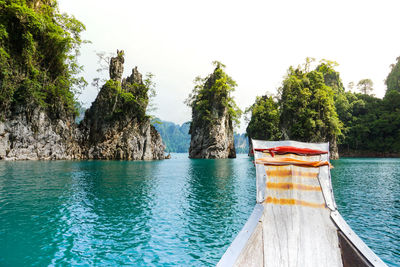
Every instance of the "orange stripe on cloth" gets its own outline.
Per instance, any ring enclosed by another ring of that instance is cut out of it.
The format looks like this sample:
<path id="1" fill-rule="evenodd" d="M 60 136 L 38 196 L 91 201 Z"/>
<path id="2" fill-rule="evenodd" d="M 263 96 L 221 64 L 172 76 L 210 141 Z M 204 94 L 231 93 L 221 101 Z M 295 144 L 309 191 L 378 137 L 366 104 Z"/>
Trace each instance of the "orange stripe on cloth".
<path id="1" fill-rule="evenodd" d="M 275 183 L 267 182 L 267 186 L 265 186 L 269 189 L 292 190 L 290 189 L 309 191 L 321 191 L 321 187 L 319 186 L 306 185 L 293 183 Z"/>
<path id="2" fill-rule="evenodd" d="M 308 161 L 291 158 L 281 158 L 277 159 L 273 158 L 261 158 L 256 161 L 256 164 L 272 165 L 276 165 L 280 166 L 281 165 L 293 165 L 307 167 L 318 167 L 326 165 L 327 165 L 331 167 L 333 166 L 327 161 Z"/>
<path id="3" fill-rule="evenodd" d="M 288 169 L 282 170 L 276 169 L 278 170 L 267 170 L 266 172 L 269 177 L 284 178 L 295 177 L 293 176 L 304 178 L 318 178 L 318 173 L 316 172 L 309 172 L 297 171 Z"/>
<path id="4" fill-rule="evenodd" d="M 267 198 L 264 202 L 264 203 L 268 203 L 280 205 L 297 205 L 315 208 L 326 208 L 326 205 L 323 203 L 320 204 L 318 203 L 309 202 L 301 200 L 293 199 L 281 199 L 269 197 L 267 197 Z"/>

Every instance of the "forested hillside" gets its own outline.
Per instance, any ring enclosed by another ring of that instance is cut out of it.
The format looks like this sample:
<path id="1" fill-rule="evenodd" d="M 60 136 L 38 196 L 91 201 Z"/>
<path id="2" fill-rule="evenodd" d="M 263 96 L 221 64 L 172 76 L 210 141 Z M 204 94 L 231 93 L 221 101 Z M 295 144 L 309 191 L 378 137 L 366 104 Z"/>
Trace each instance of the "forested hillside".
<path id="1" fill-rule="evenodd" d="M 236 153 L 241 154 L 247 154 L 249 151 L 249 143 L 247 135 L 244 133 L 240 134 L 236 133 L 234 133 L 234 141 L 235 145 Z"/>
<path id="2" fill-rule="evenodd" d="M 311 70 L 312 60 L 307 58 L 305 64 L 296 68 L 292 67 L 289 68 L 280 88 L 278 97 L 275 99 L 270 96 L 258 97 L 255 103 L 246 111 L 250 113 L 251 119 L 247 128 L 247 133 L 249 137 L 257 139 L 270 140 L 294 140 L 306 142 L 330 142 L 331 157 L 338 158 L 337 145 L 337 140 L 341 136 L 342 124 L 339 120 L 335 109 L 334 100 L 334 95 L 343 90 L 339 75 L 334 69 L 334 63 L 329 61 L 321 61 L 319 65 Z"/>
<path id="3" fill-rule="evenodd" d="M 160 134 L 164 143 L 166 146 L 166 152 L 187 153 L 189 149 L 190 143 L 190 137 L 189 133 L 190 123 L 188 122 L 184 123 L 181 125 L 176 124 L 172 122 L 164 121 L 158 119 L 153 120 L 153 124 L 156 129 Z"/>
<path id="4" fill-rule="evenodd" d="M 346 156 L 400 156 L 400 56 L 396 63 L 391 66 L 391 70 L 386 79 L 387 90 L 384 99 L 377 98 L 373 94 L 373 82 L 367 78 L 358 82 L 357 87 L 358 92 L 353 92 L 344 88 L 339 73 L 334 69 L 337 64 L 329 61 L 322 61 L 314 70 L 310 70 L 310 62 L 296 68 L 290 67 L 277 96 L 276 97 L 268 96 L 257 97 L 255 102 L 247 111 L 251 118 L 246 133 L 253 138 L 272 140 L 290 139 L 311 142 L 324 142 L 329 141 L 331 145 L 331 152 L 335 149 L 332 143 L 338 144 L 340 154 Z"/>
<path id="5" fill-rule="evenodd" d="M 0 1 L 0 120 L 10 115 L 9 112 L 19 106 L 24 106 L 28 111 L 40 106 L 49 113 L 52 117 L 56 117 L 76 114 L 76 92 L 86 84 L 85 80 L 78 76 L 82 68 L 77 64 L 77 58 L 80 46 L 83 42 L 80 35 L 85 28 L 83 24 L 72 16 L 59 12 L 56 1 L 29 0 L 11 1 Z"/>

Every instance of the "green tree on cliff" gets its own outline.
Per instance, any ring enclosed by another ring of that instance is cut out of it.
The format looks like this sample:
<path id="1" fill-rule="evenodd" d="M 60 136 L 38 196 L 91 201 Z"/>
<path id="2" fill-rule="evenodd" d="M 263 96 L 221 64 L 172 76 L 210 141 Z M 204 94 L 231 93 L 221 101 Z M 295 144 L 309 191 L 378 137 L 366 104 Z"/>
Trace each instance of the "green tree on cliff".
<path id="1" fill-rule="evenodd" d="M 247 128 L 247 135 L 251 138 L 271 140 L 288 139 L 310 142 L 324 142 L 329 141 L 336 155 L 336 140 L 341 135 L 342 125 L 336 112 L 335 101 L 339 94 L 344 94 L 344 88 L 339 73 L 333 69 L 338 64 L 332 61 L 322 60 L 318 66 L 313 70 L 311 69 L 314 59 L 307 58 L 305 64 L 296 68 L 290 67 L 279 91 L 278 101 L 276 101 L 271 97 L 258 97 L 255 103 L 246 111 L 251 113 L 251 119 Z"/>
<path id="2" fill-rule="evenodd" d="M 365 95 L 369 95 L 373 90 L 373 83 L 371 79 L 362 79 L 357 83 L 357 87 L 359 91 L 363 93 Z"/>
<path id="3" fill-rule="evenodd" d="M 214 61 L 213 64 L 215 68 L 214 72 L 205 78 L 196 77 L 195 82 L 195 86 L 192 92 L 185 101 L 186 104 L 197 111 L 202 121 L 206 123 L 212 123 L 214 118 L 218 114 L 214 114 L 213 106 L 218 110 L 224 110 L 226 107 L 230 119 L 236 124 L 240 123 L 239 119 L 240 119 L 242 112 L 236 104 L 232 96 L 232 93 L 237 85 L 235 81 L 228 75 L 224 72 L 225 65 L 218 61 Z"/>
<path id="4" fill-rule="evenodd" d="M 84 25 L 73 17 L 60 13 L 58 9 L 57 1 L 51 0 L 21 0 L 17 1 L 5 0 L 0 0 L 0 117 L 4 118 L 8 110 L 15 104 L 22 104 L 27 107 L 40 105 L 49 110 L 51 115 L 57 116 L 61 113 L 73 114 L 75 110 L 75 100 L 76 94 L 86 83 L 84 79 L 78 76 L 82 68 L 77 63 L 77 58 L 80 46 L 83 42 L 79 34 L 85 29 Z"/>
<path id="5" fill-rule="evenodd" d="M 386 79 L 385 82 L 387 86 L 386 96 L 390 91 L 395 91 L 400 92 L 400 57 L 397 57 L 396 62 L 397 60 L 396 64 L 392 64 L 391 66 L 391 70 Z"/>
<path id="6" fill-rule="evenodd" d="M 281 137 L 281 132 L 279 128 L 279 120 L 280 116 L 279 107 L 279 103 L 274 100 L 272 96 L 263 96 L 261 97 L 257 97 L 255 102 L 253 105 L 246 109 L 246 113 L 250 115 L 250 120 L 246 130 L 247 135 L 252 138 L 256 139 L 265 140 L 279 140 Z"/>
<path id="7" fill-rule="evenodd" d="M 295 68 L 290 67 L 286 77 L 280 90 L 280 105 L 281 111 L 280 122 L 281 128 L 285 138 L 303 141 L 314 142 L 328 141 L 334 142 L 341 133 L 342 126 L 339 120 L 335 109 L 334 100 L 334 92 L 332 88 L 326 85 L 324 78 L 326 68 L 317 67 L 317 69 L 310 71 L 300 67 Z"/>
<path id="8" fill-rule="evenodd" d="M 344 92 L 344 87 L 339 73 L 334 69 L 339 65 L 337 62 L 324 59 L 322 59 L 316 69 L 317 71 L 322 73 L 324 78 L 324 81 L 327 86 L 331 87 L 333 91 L 335 96 Z"/>

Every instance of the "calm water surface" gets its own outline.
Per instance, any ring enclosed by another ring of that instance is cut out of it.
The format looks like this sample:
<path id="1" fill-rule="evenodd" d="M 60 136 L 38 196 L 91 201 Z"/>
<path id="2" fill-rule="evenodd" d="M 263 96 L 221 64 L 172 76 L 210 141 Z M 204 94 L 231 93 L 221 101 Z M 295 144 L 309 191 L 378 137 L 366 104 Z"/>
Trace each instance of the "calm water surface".
<path id="1" fill-rule="evenodd" d="M 102 161 L 0 162 L 0 266 L 95 265 L 168 266 L 174 265 L 187 266 L 211 266 L 216 264 L 252 212 L 255 202 L 255 170 L 249 157 L 240 154 L 237 159 L 215 160 L 189 160 L 186 154 L 174 154 L 171 160 L 146 162 Z M 336 200 L 342 215 L 366 243 L 390 266 L 399 266 L 400 257 L 400 159 L 343 159 L 333 162 L 335 169 L 331 172 Z"/>
<path id="2" fill-rule="evenodd" d="M 331 172 L 334 192 L 338 208 L 340 212 L 347 222 L 352 228 L 371 249 L 386 263 L 390 266 L 400 266 L 400 159 L 352 158 L 346 158 L 338 160 L 332 162 L 335 167 Z"/>

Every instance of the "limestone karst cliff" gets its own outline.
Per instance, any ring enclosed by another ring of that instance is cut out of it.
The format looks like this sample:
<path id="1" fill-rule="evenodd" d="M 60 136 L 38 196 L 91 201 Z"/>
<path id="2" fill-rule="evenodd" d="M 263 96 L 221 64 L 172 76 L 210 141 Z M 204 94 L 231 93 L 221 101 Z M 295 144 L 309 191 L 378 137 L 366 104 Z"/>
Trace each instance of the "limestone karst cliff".
<path id="1" fill-rule="evenodd" d="M 30 107 L 24 106 L 18 106 L 13 109 L 4 121 L 0 121 L 0 159 L 13 160 L 35 160 L 78 159 L 82 158 L 82 150 L 77 141 L 80 136 L 80 132 L 78 131 L 74 122 L 73 117 L 69 116 L 51 117 L 49 113 L 40 106 L 35 105 Z"/>
<path id="2" fill-rule="evenodd" d="M 117 56 L 111 60 L 110 69 L 110 80 L 102 87 L 98 95 L 79 126 L 75 124 L 74 119 L 70 112 L 64 112 L 62 107 L 57 107 L 53 112 L 38 105 L 33 102 L 25 105 L 16 105 L 6 112 L 5 119 L 0 121 L 0 159 L 11 160 L 38 160 L 61 159 L 110 159 L 141 160 L 164 159 L 164 147 L 160 135 L 150 123 L 150 119 L 146 114 L 146 109 L 148 102 L 147 86 L 143 83 L 142 76 L 135 67 L 132 71 L 132 75 L 121 81 L 123 70 L 123 53 L 121 50 Z"/>
<path id="3" fill-rule="evenodd" d="M 214 123 L 206 126 L 202 125 L 202 123 L 198 123 L 198 115 L 194 111 L 191 132 L 190 130 L 191 140 L 189 151 L 189 158 L 236 158 L 236 153 L 234 143 L 233 130 L 232 123 L 226 113 L 226 111 L 222 111 L 220 116 L 214 118 Z M 218 110 L 214 111 L 218 114 Z"/>
<path id="4" fill-rule="evenodd" d="M 82 144 L 86 158 L 103 159 L 148 160 L 151 159 L 163 159 L 165 146 L 163 144 L 159 134 L 151 124 L 148 116 L 146 116 L 146 109 L 149 101 L 148 92 L 149 88 L 143 81 L 143 79 L 137 68 L 132 69 L 132 74 L 121 82 L 124 60 L 123 51 L 118 51 L 117 57 L 112 58 L 110 64 L 110 79 L 101 89 L 96 99 L 92 104 L 89 110 L 87 110 L 84 118 L 79 127 L 83 137 Z"/>
<path id="5" fill-rule="evenodd" d="M 236 106 L 230 95 L 236 85 L 236 83 L 223 71 L 224 65 L 218 62 L 215 62 L 216 67 L 213 73 L 204 79 L 198 79 L 199 83 L 195 88 L 194 93 L 188 98 L 188 103 L 192 108 L 192 120 L 190 128 L 191 140 L 189 154 L 189 158 L 235 158 L 236 154 L 234 145 L 233 120 L 240 114 L 240 110 Z"/>

